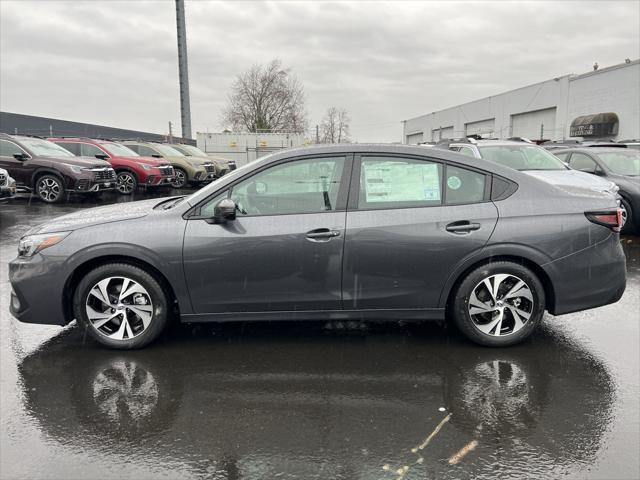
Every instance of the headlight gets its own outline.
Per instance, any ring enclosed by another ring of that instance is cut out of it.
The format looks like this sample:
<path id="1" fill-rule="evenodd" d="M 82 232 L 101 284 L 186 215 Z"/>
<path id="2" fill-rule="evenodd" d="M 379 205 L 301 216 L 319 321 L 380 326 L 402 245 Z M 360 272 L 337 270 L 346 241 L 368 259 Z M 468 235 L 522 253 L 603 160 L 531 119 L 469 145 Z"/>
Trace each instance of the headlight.
<path id="1" fill-rule="evenodd" d="M 84 167 L 79 166 L 70 164 L 64 164 L 68 167 L 74 172 L 77 173 L 81 173 L 84 171 Z"/>
<path id="2" fill-rule="evenodd" d="M 68 236 L 70 232 L 58 232 L 54 233 L 33 235 L 28 235 L 20 239 L 18 249 L 18 255 L 21 257 L 30 257 L 41 251 L 58 243 Z"/>
<path id="3" fill-rule="evenodd" d="M 146 163 L 142 163 L 140 164 L 144 170 L 150 170 L 154 167 L 151 165 Z"/>

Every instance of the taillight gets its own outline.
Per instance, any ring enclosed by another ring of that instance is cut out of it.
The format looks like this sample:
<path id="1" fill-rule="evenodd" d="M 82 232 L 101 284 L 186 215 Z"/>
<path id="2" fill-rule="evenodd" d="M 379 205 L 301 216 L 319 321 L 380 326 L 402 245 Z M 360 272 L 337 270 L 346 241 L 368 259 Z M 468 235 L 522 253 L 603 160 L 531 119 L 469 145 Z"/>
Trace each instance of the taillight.
<path id="1" fill-rule="evenodd" d="M 622 225 L 622 211 L 619 207 L 618 209 L 608 211 L 586 212 L 585 211 L 585 215 L 589 221 L 609 228 L 615 232 L 620 232 Z"/>

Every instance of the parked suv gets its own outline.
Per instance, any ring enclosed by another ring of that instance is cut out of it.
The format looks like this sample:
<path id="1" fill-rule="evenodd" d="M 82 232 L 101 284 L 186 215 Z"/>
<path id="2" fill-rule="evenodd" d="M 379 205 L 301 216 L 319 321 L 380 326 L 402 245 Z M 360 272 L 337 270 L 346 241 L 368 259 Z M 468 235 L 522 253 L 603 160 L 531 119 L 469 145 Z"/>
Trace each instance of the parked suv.
<path id="1" fill-rule="evenodd" d="M 216 169 L 216 179 L 224 175 L 230 171 L 236 169 L 236 165 L 235 161 L 230 160 L 220 157 L 214 157 L 209 155 L 195 146 L 183 144 L 169 144 L 174 148 L 182 153 L 186 156 L 205 159 L 214 162 Z"/>
<path id="2" fill-rule="evenodd" d="M 640 228 L 640 151 L 635 149 L 602 147 L 596 148 L 582 148 L 578 147 L 554 152 L 557 157 L 566 162 L 574 169 L 613 181 L 620 187 L 621 204 L 624 228 L 623 233 L 632 233 Z"/>
<path id="3" fill-rule="evenodd" d="M 77 156 L 93 157 L 106 160 L 110 163 L 116 172 L 117 178 L 117 189 L 119 193 L 126 195 L 132 194 L 138 186 L 150 187 L 165 186 L 170 186 L 174 179 L 174 171 L 172 166 L 166 161 L 155 158 L 139 156 L 136 152 L 125 146 L 111 141 L 95 140 L 87 138 L 68 138 L 51 138 L 48 139 L 70 151 Z"/>
<path id="4" fill-rule="evenodd" d="M 613 182 L 571 169 L 556 157 L 545 149 L 525 139 L 511 140 L 476 140 L 471 137 L 457 140 L 446 140 L 439 143 L 437 147 L 459 152 L 464 155 L 476 158 L 482 158 L 525 173 L 557 186 L 570 190 L 585 187 L 617 196 L 618 186 Z"/>
<path id="5" fill-rule="evenodd" d="M 77 157 L 67 150 L 52 142 L 38 137 L 12 136 L 5 134 L 0 134 L 0 167 L 5 168 L 16 181 L 18 190 L 35 193 L 42 201 L 49 203 L 56 203 L 62 201 L 68 192 L 85 193 L 113 190 L 116 184 L 116 173 L 108 162 L 95 158 Z"/>
<path id="6" fill-rule="evenodd" d="M 16 195 L 16 186 L 15 181 L 9 174 L 7 170 L 0 168 L 0 202 L 4 202 Z"/>
<path id="7" fill-rule="evenodd" d="M 169 162 L 174 167 L 175 176 L 172 185 L 176 188 L 181 188 L 191 185 L 198 185 L 210 182 L 215 179 L 215 167 L 212 161 L 195 158 L 189 158 L 179 151 L 169 145 L 152 142 L 132 141 L 125 141 L 121 143 L 140 155 L 147 157 L 161 158 Z"/>

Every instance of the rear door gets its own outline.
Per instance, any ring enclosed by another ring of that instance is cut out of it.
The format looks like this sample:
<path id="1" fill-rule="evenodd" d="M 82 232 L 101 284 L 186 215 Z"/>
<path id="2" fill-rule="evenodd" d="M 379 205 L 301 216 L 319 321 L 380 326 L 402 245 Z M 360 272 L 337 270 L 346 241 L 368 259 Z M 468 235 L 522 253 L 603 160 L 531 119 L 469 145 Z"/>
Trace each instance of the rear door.
<path id="1" fill-rule="evenodd" d="M 489 199 L 489 187 L 491 176 L 483 172 L 419 157 L 383 156 L 356 156 L 350 191 L 344 259 L 343 286 L 343 304 L 345 309 L 413 309 L 436 308 L 443 285 L 454 266 L 467 256 L 482 249 L 489 239 L 497 221 L 497 209 Z"/>
<path id="2" fill-rule="evenodd" d="M 24 185 L 30 187 L 31 183 L 31 175 L 35 167 L 30 163 L 31 159 L 29 154 L 15 143 L 11 141 L 3 139 L 0 139 L 0 166 L 8 171 L 10 176 L 16 181 L 18 185 Z M 14 157 L 14 154 L 25 154 L 29 155 L 29 159 L 23 160 L 19 160 Z"/>
<path id="3" fill-rule="evenodd" d="M 199 314 L 213 313 L 317 310 L 339 310 L 341 306 L 341 278 L 348 183 L 351 170 L 351 156 L 339 155 L 287 160 L 242 179 L 196 208 L 195 216 L 189 218 L 185 232 L 183 254 L 184 269 L 194 310 Z M 224 198 L 232 198 L 238 207 L 236 220 L 221 225 L 210 223 L 216 204 Z"/>

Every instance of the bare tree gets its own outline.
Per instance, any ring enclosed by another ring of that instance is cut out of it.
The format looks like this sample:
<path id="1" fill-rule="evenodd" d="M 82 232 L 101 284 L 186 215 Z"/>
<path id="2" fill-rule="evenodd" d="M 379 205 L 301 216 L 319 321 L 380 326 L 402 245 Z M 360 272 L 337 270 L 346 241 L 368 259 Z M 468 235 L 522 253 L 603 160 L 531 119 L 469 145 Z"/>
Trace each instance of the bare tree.
<path id="1" fill-rule="evenodd" d="M 280 61 L 276 59 L 265 65 L 254 65 L 247 71 L 237 77 L 233 84 L 226 108 L 223 112 L 222 119 L 224 123 L 232 126 L 235 131 L 262 132 L 287 132 L 304 133 L 307 128 L 307 117 L 305 106 L 304 90 L 300 81 L 288 69 L 284 69 Z"/>
<path id="2" fill-rule="evenodd" d="M 327 111 L 323 119 L 320 127 L 321 131 L 320 136 L 321 143 L 346 143 L 350 142 L 350 118 L 347 112 L 344 108 L 330 107 Z"/>

